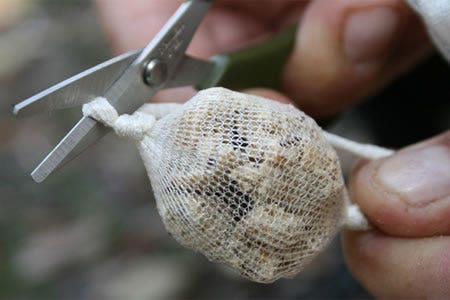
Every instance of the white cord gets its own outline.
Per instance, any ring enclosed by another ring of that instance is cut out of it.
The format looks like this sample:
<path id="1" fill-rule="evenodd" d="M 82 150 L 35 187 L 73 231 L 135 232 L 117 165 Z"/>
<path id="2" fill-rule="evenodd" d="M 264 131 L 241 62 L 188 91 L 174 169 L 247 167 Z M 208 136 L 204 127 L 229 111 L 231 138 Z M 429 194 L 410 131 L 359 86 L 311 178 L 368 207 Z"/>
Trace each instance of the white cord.
<path id="1" fill-rule="evenodd" d="M 358 205 L 354 204 L 349 204 L 346 208 L 343 225 L 346 229 L 357 231 L 359 231 L 368 230 L 370 227 L 369 223 L 367 219 L 363 213 L 361 211 Z"/>
<path id="2" fill-rule="evenodd" d="M 371 227 L 366 217 L 362 212 L 357 204 L 352 202 L 349 196 L 347 189 L 344 189 L 344 199 L 345 207 L 344 216 L 342 221 L 342 225 L 345 229 L 357 231 L 362 231 L 370 229 Z"/>
<path id="3" fill-rule="evenodd" d="M 336 135 L 325 131 L 323 131 L 324 134 L 329 143 L 337 150 L 341 150 L 345 152 L 353 154 L 361 158 L 371 159 L 369 160 L 377 159 L 385 157 L 392 155 L 395 151 L 385 148 L 369 144 L 364 144 L 353 141 Z"/>
<path id="4" fill-rule="evenodd" d="M 145 103 L 145 104 L 141 106 L 138 110 L 140 112 L 154 116 L 156 120 L 158 120 L 171 113 L 183 105 L 179 103 Z"/>
<path id="5" fill-rule="evenodd" d="M 82 110 L 84 116 L 90 117 L 102 123 L 106 126 L 113 128 L 118 136 L 131 139 L 135 141 L 139 141 L 143 139 L 148 131 L 152 128 L 156 121 L 154 116 L 143 112 L 137 111 L 131 115 L 125 114 L 119 116 L 114 107 L 110 104 L 106 98 L 102 97 L 98 97 L 90 102 L 83 105 Z"/>
<path id="6" fill-rule="evenodd" d="M 378 159 L 392 155 L 394 152 L 393 150 L 369 144 L 362 144 L 336 135 L 325 131 L 322 131 L 328 141 L 335 149 L 355 155 L 358 157 L 372 160 L 374 159 Z M 345 193 L 346 202 L 345 203 L 346 207 L 343 222 L 344 228 L 351 230 L 367 230 L 371 228 L 366 217 L 362 212 L 357 204 L 352 203 L 347 191 Z"/>

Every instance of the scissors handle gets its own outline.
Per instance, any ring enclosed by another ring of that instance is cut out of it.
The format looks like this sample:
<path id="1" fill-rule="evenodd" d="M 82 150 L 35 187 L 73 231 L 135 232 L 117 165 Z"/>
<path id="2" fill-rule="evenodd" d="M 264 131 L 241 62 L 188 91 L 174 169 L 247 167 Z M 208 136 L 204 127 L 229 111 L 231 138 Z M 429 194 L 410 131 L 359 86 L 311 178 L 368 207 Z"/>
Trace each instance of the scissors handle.
<path id="1" fill-rule="evenodd" d="M 263 41 L 255 45 L 232 52 L 213 56 L 210 60 L 214 66 L 204 81 L 199 84 L 196 88 L 200 90 L 211 87 L 220 86 L 235 90 L 253 87 L 265 87 L 280 90 L 282 77 L 282 70 L 294 47 L 297 29 L 297 23 Z"/>

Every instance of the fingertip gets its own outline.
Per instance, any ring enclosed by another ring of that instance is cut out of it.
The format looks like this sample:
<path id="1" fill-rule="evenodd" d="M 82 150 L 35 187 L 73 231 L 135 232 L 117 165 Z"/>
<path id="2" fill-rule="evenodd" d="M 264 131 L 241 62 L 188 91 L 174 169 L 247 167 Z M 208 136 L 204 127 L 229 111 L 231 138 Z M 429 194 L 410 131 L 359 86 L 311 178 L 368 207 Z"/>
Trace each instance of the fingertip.
<path id="1" fill-rule="evenodd" d="M 335 1 L 317 0 L 311 2 L 302 19 L 293 53 L 290 58 L 284 72 L 284 87 L 289 96 L 301 103 L 306 112 L 316 117 L 329 117 L 360 99 L 369 95 L 384 85 L 423 57 L 428 53 L 429 43 L 422 25 L 417 18 L 401 0 L 339 0 Z"/>
<path id="2" fill-rule="evenodd" d="M 108 40 L 112 48 L 115 53 L 120 53 L 144 47 L 157 33 L 182 2 L 182 0 L 171 1 L 155 0 L 151 1 L 131 0 L 126 2 L 119 0 L 95 0 L 96 8 Z"/>
<path id="3" fill-rule="evenodd" d="M 373 225 L 383 232 L 392 235 L 410 237 L 421 237 L 450 234 L 450 176 L 450 145 L 449 141 L 450 131 L 437 138 L 406 148 L 387 158 L 366 163 L 360 163 L 354 169 L 349 184 L 350 191 L 353 201 L 357 202 L 361 209 Z"/>

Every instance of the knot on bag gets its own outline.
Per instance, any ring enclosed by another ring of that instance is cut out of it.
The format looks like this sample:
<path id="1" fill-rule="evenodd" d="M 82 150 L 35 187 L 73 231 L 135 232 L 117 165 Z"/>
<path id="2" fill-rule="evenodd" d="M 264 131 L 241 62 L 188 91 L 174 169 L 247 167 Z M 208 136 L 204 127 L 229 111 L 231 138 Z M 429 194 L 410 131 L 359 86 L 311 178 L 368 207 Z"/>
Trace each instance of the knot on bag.
<path id="1" fill-rule="evenodd" d="M 146 133 L 152 128 L 156 121 L 155 117 L 152 115 L 138 111 L 134 112 L 132 115 L 124 114 L 119 116 L 119 115 L 115 108 L 110 104 L 106 98 L 102 97 L 98 97 L 90 102 L 83 105 L 82 110 L 84 116 L 90 117 L 103 124 L 106 126 L 111 127 L 119 137 L 127 138 L 136 141 L 140 141 L 144 138 Z"/>

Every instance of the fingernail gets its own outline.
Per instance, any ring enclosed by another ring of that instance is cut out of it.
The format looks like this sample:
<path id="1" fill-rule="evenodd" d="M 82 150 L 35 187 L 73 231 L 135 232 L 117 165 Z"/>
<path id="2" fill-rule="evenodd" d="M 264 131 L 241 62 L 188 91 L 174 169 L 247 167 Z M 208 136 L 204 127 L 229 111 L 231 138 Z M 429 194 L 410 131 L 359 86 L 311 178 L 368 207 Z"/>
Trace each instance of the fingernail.
<path id="1" fill-rule="evenodd" d="M 377 175 L 380 181 L 388 192 L 392 192 L 396 193 L 410 205 L 415 206 L 422 206 L 438 200 L 450 195 L 450 144 L 440 143 L 429 144 L 422 147 L 412 147 L 410 150 L 406 149 L 385 160 L 379 168 Z"/>
<path id="2" fill-rule="evenodd" d="M 401 18 L 400 13 L 393 8 L 385 7 L 379 7 L 375 8 L 367 8 L 356 11 L 351 14 L 347 20 L 344 31 L 343 43 L 344 51 L 347 61 L 354 64 L 375 62 L 384 58 L 397 37 L 401 31 Z"/>

